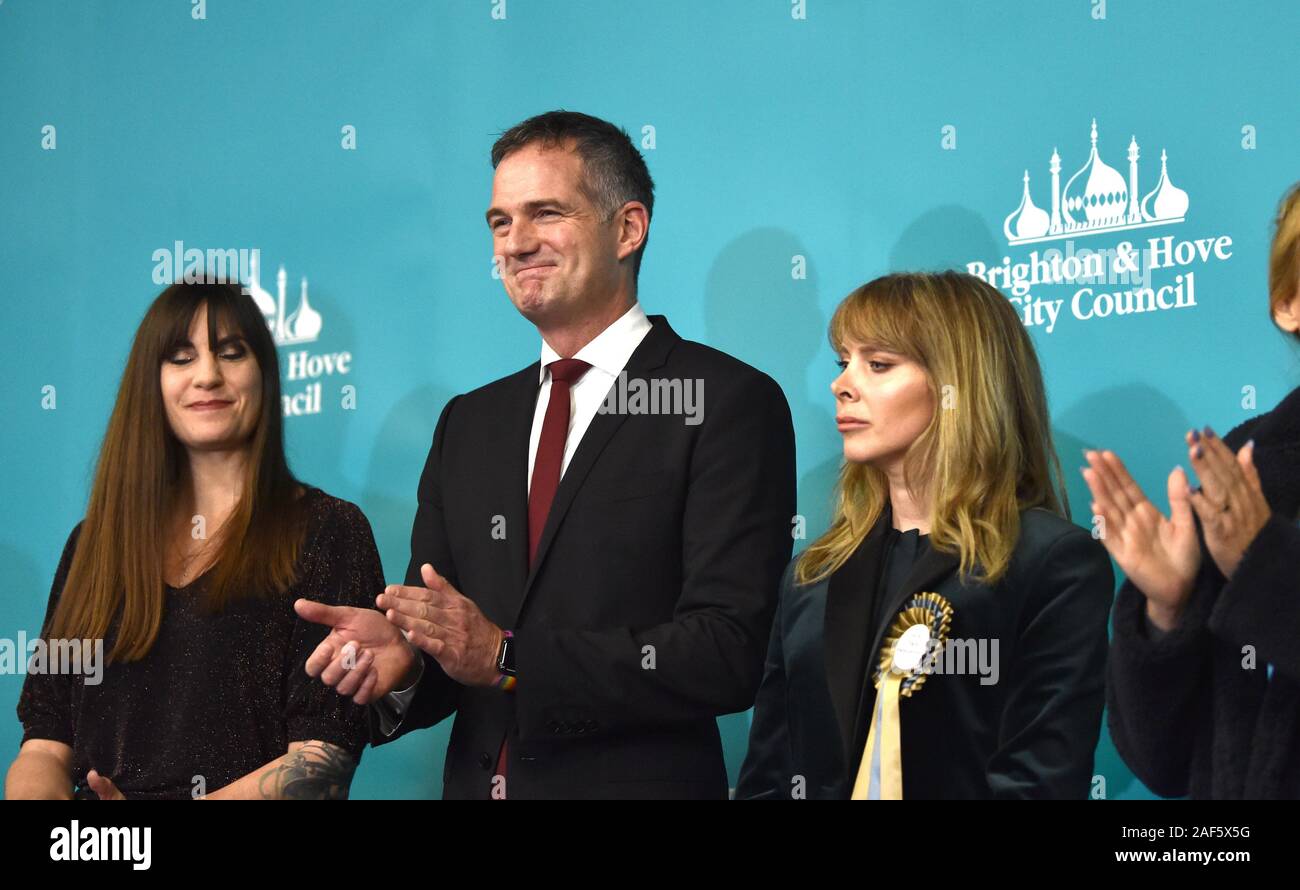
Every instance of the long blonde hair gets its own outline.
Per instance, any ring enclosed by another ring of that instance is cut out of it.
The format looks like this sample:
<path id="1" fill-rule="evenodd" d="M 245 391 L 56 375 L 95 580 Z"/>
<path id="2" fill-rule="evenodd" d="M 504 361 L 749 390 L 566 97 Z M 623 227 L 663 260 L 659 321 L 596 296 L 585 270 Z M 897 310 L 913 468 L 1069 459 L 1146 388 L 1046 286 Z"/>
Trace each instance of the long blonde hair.
<path id="1" fill-rule="evenodd" d="M 1279 204 L 1270 251 L 1269 273 L 1270 313 L 1275 312 L 1295 299 L 1300 285 L 1300 182 L 1288 191 Z M 1300 339 L 1300 330 L 1292 334 Z"/>
<path id="2" fill-rule="evenodd" d="M 1068 515 L 1065 487 L 1053 444 L 1046 398 L 1035 350 L 1014 309 L 996 289 L 973 275 L 949 271 L 938 273 L 899 273 L 878 278 L 852 291 L 836 309 L 828 330 L 832 348 L 838 352 L 850 341 L 904 355 L 924 368 L 936 409 L 927 427 L 910 447 L 903 462 L 906 485 L 928 498 L 932 547 L 959 556 L 961 575 L 993 584 L 1006 572 L 1019 535 L 1019 511 L 1038 506 L 1064 517 Z M 801 585 L 821 580 L 839 569 L 859 546 L 880 517 L 888 501 L 889 483 L 883 471 L 867 464 L 846 462 L 840 473 L 831 528 L 799 556 L 795 578 Z"/>

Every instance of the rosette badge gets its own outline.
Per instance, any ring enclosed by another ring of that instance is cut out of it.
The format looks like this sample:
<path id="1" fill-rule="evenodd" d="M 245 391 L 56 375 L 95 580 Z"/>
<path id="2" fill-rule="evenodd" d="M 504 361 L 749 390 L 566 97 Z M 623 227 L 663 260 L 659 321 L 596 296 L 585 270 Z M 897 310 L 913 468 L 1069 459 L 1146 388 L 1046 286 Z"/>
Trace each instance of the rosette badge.
<path id="1" fill-rule="evenodd" d="M 873 682 L 877 691 L 866 745 L 853 788 L 852 799 L 903 799 L 903 790 L 900 739 L 899 698 L 911 696 L 920 690 L 947 638 L 954 612 L 949 602 L 938 593 L 918 593 L 907 600 L 889 628 L 882 643 L 879 662 L 873 674 Z"/>

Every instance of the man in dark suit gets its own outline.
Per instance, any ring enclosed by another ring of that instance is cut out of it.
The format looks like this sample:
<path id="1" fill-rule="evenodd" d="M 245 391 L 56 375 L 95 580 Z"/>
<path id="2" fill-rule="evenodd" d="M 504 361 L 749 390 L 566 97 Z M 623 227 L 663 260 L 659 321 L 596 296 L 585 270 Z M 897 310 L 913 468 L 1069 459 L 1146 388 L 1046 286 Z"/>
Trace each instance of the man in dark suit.
<path id="1" fill-rule="evenodd" d="M 372 708 L 372 739 L 376 745 L 456 714 L 446 758 L 443 793 L 449 798 L 726 797 L 727 785 L 716 716 L 750 708 L 759 682 L 781 573 L 790 556 L 795 496 L 793 431 L 785 397 L 771 378 L 716 350 L 680 338 L 662 316 L 646 316 L 637 301 L 637 275 L 653 208 L 653 184 L 643 159 L 621 128 L 573 112 L 549 112 L 505 132 L 493 147 L 494 185 L 487 221 L 507 294 L 542 336 L 540 363 L 450 401 L 441 413 L 421 480 L 406 585 L 388 587 L 376 601 L 385 614 L 298 601 L 299 615 L 334 628 L 306 667 L 322 681 Z"/>

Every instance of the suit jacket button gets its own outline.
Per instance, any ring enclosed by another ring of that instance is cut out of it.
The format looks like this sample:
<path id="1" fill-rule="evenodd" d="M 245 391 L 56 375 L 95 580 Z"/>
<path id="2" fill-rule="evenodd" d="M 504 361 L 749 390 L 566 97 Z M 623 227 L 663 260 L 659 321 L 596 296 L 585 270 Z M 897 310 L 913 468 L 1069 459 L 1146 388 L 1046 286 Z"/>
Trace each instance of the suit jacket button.
<path id="1" fill-rule="evenodd" d="M 493 764 L 491 756 L 488 753 L 484 752 L 480 754 L 478 759 L 480 767 L 485 770 L 490 770 Z"/>

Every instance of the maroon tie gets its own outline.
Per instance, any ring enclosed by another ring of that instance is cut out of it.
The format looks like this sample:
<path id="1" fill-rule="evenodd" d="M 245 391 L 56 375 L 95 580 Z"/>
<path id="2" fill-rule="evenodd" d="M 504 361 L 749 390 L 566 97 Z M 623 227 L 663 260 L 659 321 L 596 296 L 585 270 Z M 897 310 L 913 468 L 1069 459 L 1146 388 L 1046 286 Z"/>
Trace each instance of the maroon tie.
<path id="1" fill-rule="evenodd" d="M 541 535 L 559 484 L 561 468 L 570 421 L 571 386 L 591 367 L 589 363 L 576 359 L 560 359 L 547 365 L 551 375 L 551 388 L 534 463 L 528 502 L 529 568 L 533 565 Z"/>
<path id="2" fill-rule="evenodd" d="M 533 566 L 539 541 L 560 481 L 561 468 L 570 421 L 571 386 L 591 367 L 589 363 L 575 359 L 560 359 L 547 364 L 551 377 L 551 388 L 533 468 L 528 503 L 529 569 Z M 505 779 L 507 767 L 507 741 L 503 739 L 498 754 L 495 773 Z M 503 797 L 508 796 L 503 788 Z"/>

